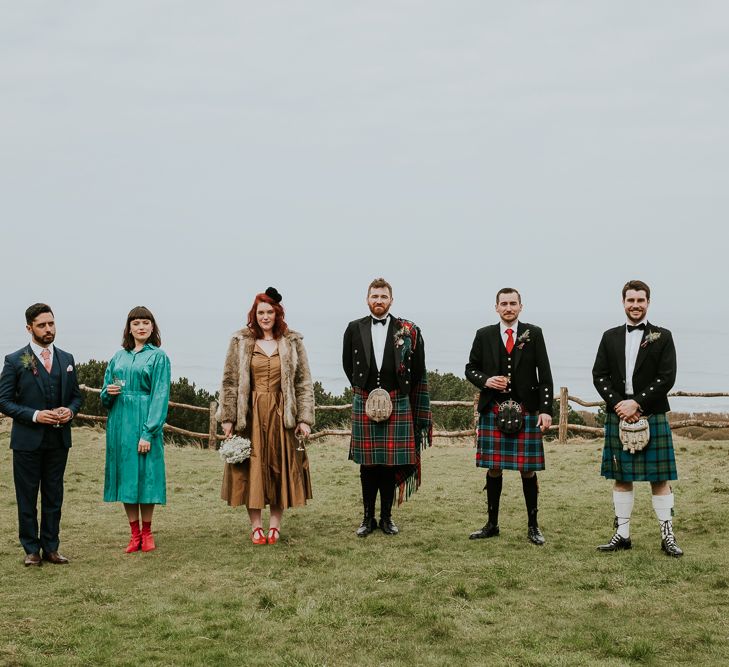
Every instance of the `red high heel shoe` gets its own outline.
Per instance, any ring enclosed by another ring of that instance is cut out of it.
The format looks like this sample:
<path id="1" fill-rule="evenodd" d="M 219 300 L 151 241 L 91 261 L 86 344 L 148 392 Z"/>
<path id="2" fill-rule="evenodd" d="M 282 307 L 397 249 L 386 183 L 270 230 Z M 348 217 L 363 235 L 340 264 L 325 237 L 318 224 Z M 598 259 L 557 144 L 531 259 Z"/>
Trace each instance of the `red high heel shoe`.
<path id="1" fill-rule="evenodd" d="M 268 544 L 271 545 L 276 544 L 280 537 L 280 530 L 275 527 L 270 527 L 268 533 L 268 538 L 267 536 Z"/>
<path id="2" fill-rule="evenodd" d="M 267 542 L 266 537 L 261 527 L 258 527 L 252 530 L 251 537 L 252 543 L 255 545 L 265 545 Z"/>

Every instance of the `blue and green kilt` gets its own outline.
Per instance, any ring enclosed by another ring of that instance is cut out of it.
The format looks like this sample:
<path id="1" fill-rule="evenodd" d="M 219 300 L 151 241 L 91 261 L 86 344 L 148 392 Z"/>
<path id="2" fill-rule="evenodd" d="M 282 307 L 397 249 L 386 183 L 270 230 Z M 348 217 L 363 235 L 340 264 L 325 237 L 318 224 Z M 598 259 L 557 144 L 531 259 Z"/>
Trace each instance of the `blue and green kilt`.
<path id="1" fill-rule="evenodd" d="M 626 482 L 641 481 L 658 482 L 678 479 L 671 430 L 665 413 L 648 416 L 650 439 L 648 445 L 642 450 L 633 454 L 624 450 L 619 438 L 619 419 L 615 412 L 607 415 L 605 427 L 605 439 L 602 459 L 601 474 L 606 478 Z"/>
<path id="2" fill-rule="evenodd" d="M 517 470 L 523 472 L 545 470 L 545 461 L 542 433 L 537 425 L 538 419 L 538 413 L 524 412 L 524 425 L 520 432 L 513 434 L 504 434 L 497 427 L 498 404 L 494 402 L 488 406 L 484 412 L 480 414 L 477 437 L 477 444 L 476 465 L 479 467 L 512 470 Z"/>
<path id="3" fill-rule="evenodd" d="M 352 434 L 349 455 L 349 459 L 361 465 L 384 465 L 389 466 L 412 465 L 416 463 L 416 445 L 412 414 L 409 396 L 391 390 L 390 395 L 393 405 L 393 410 L 389 419 L 383 422 L 376 422 L 369 420 L 364 408 L 369 393 L 355 386 L 353 396 L 352 419 Z"/>

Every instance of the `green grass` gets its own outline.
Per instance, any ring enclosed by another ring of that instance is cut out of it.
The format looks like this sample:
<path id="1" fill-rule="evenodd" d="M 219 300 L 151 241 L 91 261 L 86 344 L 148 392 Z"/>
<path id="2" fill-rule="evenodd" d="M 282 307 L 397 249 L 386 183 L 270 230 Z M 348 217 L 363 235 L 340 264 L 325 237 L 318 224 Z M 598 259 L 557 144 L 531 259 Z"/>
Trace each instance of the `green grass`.
<path id="1" fill-rule="evenodd" d="M 377 533 L 360 540 L 353 534 L 361 519 L 359 481 L 356 466 L 347 461 L 344 441 L 318 442 L 310 447 L 315 498 L 306 508 L 286 513 L 280 545 L 254 548 L 249 541 L 245 509 L 229 509 L 219 498 L 222 463 L 206 450 L 167 448 L 169 506 L 159 509 L 155 521 L 158 551 L 124 555 L 128 532 L 121 506 L 103 503 L 103 432 L 77 429 L 67 472 L 61 551 L 72 559 L 71 565 L 24 569 L 18 543 L 8 433 L 0 434 L 0 658 L 2 665 L 291 665 L 717 665 L 729 663 L 729 443 L 677 441 L 680 482 L 675 485 L 677 538 L 687 555 L 678 561 L 663 556 L 647 485 L 638 485 L 631 552 L 598 555 L 594 546 L 612 535 L 611 485 L 599 477 L 599 442 L 547 446 L 548 471 L 541 475 L 541 523 L 548 541 L 542 549 L 526 542 L 525 511 L 517 474 L 506 473 L 499 538 L 469 542 L 467 534 L 484 523 L 483 473 L 475 468 L 470 443 L 439 443 L 424 456 L 424 487 L 393 515 L 402 532 L 393 538 Z"/>

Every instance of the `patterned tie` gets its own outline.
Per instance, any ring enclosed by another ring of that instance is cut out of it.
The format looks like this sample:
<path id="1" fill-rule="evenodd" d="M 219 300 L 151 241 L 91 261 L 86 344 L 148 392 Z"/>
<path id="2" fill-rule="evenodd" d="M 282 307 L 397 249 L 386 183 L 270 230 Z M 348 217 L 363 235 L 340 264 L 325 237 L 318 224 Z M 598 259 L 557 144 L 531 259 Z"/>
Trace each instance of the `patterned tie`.
<path id="1" fill-rule="evenodd" d="M 510 328 L 506 330 L 507 337 L 506 346 L 507 354 L 511 354 L 514 347 L 513 329 Z"/>
<path id="2" fill-rule="evenodd" d="M 50 352 L 47 348 L 41 349 L 41 356 L 43 360 L 43 364 L 47 372 L 50 374 L 51 368 Z"/>

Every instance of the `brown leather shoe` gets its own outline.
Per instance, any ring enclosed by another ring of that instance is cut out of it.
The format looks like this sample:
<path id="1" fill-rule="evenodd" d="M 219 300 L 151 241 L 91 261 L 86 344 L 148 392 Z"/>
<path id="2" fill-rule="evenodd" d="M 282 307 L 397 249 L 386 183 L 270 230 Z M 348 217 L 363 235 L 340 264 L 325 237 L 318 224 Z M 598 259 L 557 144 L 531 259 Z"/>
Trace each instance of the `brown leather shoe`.
<path id="1" fill-rule="evenodd" d="M 69 563 L 68 559 L 60 554 L 56 551 L 51 552 L 43 552 L 43 560 L 47 561 L 51 563 L 60 565 Z"/>
<path id="2" fill-rule="evenodd" d="M 24 561 L 24 564 L 26 567 L 31 566 L 36 566 L 40 567 L 42 564 L 41 555 L 38 552 L 26 554 Z"/>

